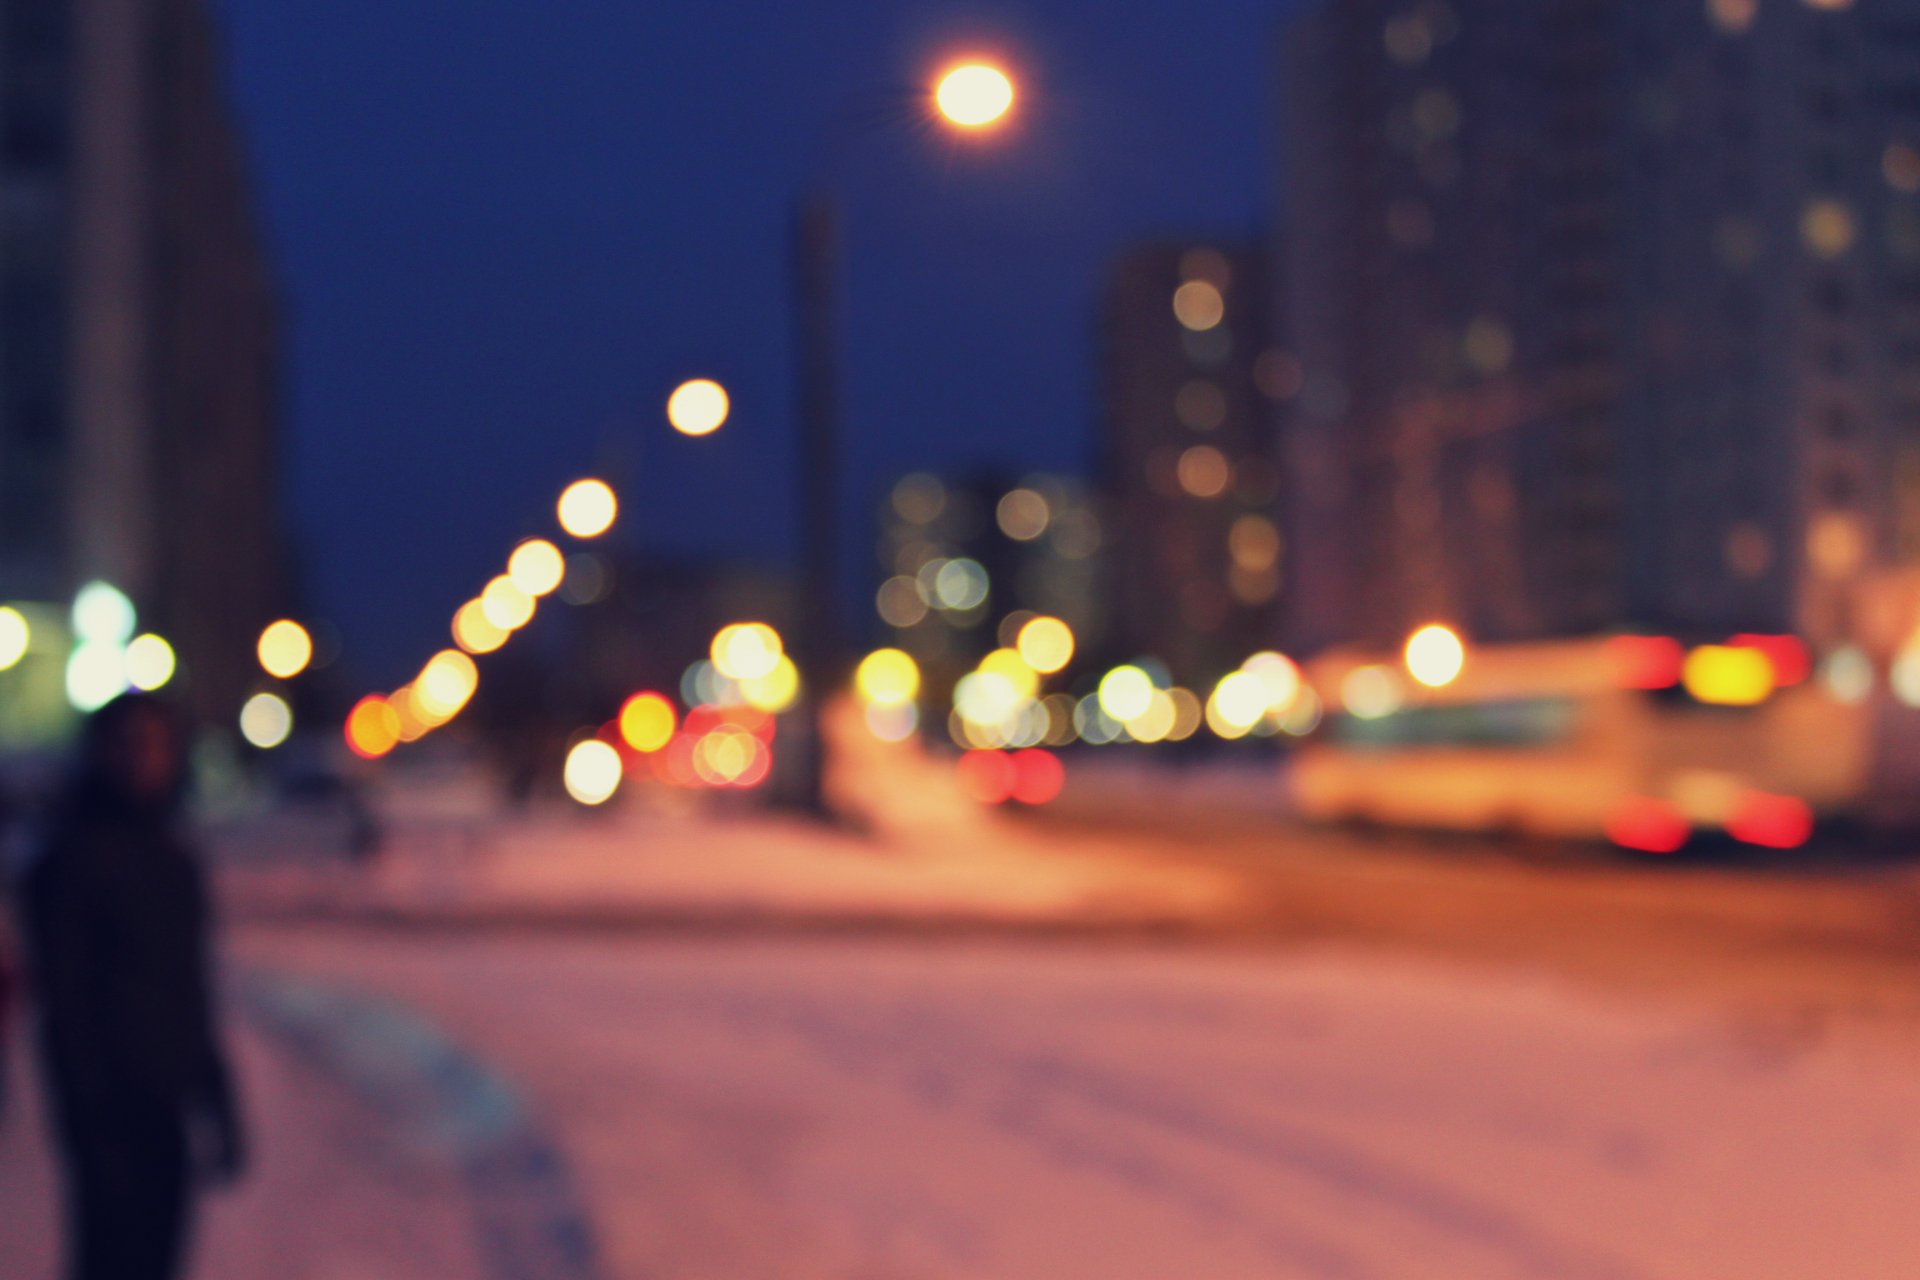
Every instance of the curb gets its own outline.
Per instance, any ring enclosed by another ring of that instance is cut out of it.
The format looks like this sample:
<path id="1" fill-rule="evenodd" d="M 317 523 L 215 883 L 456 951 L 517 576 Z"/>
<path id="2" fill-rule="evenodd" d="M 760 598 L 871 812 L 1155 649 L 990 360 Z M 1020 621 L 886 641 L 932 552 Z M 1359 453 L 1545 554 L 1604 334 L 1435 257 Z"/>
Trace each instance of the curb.
<path id="1" fill-rule="evenodd" d="M 565 1157 L 538 1126 L 515 1089 L 485 1063 L 418 1014 L 396 1002 L 301 977 L 256 971 L 241 978 L 236 992 L 242 1012 L 254 1027 L 289 1049 L 392 1124 L 401 1139 L 455 1165 L 468 1189 L 473 1226 L 488 1280 L 605 1280 L 599 1249 Z"/>

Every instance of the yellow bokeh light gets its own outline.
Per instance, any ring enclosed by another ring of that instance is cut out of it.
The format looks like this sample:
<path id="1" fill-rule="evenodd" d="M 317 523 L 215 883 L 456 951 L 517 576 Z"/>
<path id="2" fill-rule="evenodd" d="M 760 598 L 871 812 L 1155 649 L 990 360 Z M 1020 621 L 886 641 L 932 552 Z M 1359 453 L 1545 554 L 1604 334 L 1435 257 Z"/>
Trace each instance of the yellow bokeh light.
<path id="1" fill-rule="evenodd" d="M 1423 627 L 1413 633 L 1405 645 L 1404 658 L 1409 674 L 1421 684 L 1431 688 L 1442 688 L 1458 679 L 1465 665 L 1465 647 L 1460 637 L 1448 627 L 1436 624 Z"/>
<path id="2" fill-rule="evenodd" d="M 1147 707 L 1138 715 L 1126 721 L 1125 727 L 1135 740 L 1144 744 L 1155 744 L 1165 741 L 1172 733 L 1178 720 L 1177 705 L 1170 693 L 1156 688 L 1150 696 Z"/>
<path id="3" fill-rule="evenodd" d="M 177 663 L 175 652 L 169 642 L 156 634 L 146 634 L 135 638 L 128 646 L 124 658 L 127 681 L 136 689 L 148 692 L 156 691 L 166 686 L 176 673 Z"/>
<path id="4" fill-rule="evenodd" d="M 495 652 L 505 644 L 511 634 L 507 630 L 496 625 L 487 617 L 483 600 L 475 600 L 467 603 L 456 613 L 452 626 L 453 639 L 468 653 L 479 655 Z"/>
<path id="5" fill-rule="evenodd" d="M 536 606 L 534 598 L 520 587 L 509 577 L 502 575 L 489 582 L 480 599 L 481 611 L 486 622 L 503 631 L 510 633 L 528 624 L 534 615 Z"/>
<path id="6" fill-rule="evenodd" d="M 1265 693 L 1266 709 L 1270 711 L 1282 711 L 1292 704 L 1302 689 L 1302 678 L 1298 665 L 1280 653 L 1268 651 L 1254 655 L 1243 664 L 1242 670 L 1258 679 Z"/>
<path id="7" fill-rule="evenodd" d="M 978 671 L 1006 681 L 1022 702 L 1037 698 L 1040 688 L 1039 674 L 1017 650 L 1003 648 L 992 651 L 979 664 Z"/>
<path id="8" fill-rule="evenodd" d="M 279 679 L 292 679 L 306 670 L 313 658 L 313 643 L 307 630 L 297 622 L 282 619 L 271 624 L 261 634 L 257 647 L 259 662 L 267 673 Z"/>
<path id="9" fill-rule="evenodd" d="M 618 752 L 607 743 L 595 739 L 578 743 L 568 754 L 564 769 L 564 784 L 569 795 L 577 802 L 589 806 L 597 806 L 605 803 L 617 793 L 623 777 L 623 766 Z"/>
<path id="10" fill-rule="evenodd" d="M 24 657 L 31 643 L 31 629 L 24 615 L 18 610 L 11 607 L 0 607 L 0 671 L 8 670 L 18 664 Z"/>
<path id="11" fill-rule="evenodd" d="M 1690 695 L 1704 703 L 1729 706 L 1753 706 L 1765 701 L 1776 688 L 1776 674 L 1772 663 L 1763 651 L 1743 646 L 1703 646 L 1692 651 L 1687 657 L 1683 670 L 1683 685 Z"/>
<path id="12" fill-rule="evenodd" d="M 544 539 L 532 539 L 519 545 L 509 558 L 507 576 L 524 592 L 532 597 L 539 598 L 550 594 L 560 586 L 565 576 L 565 557 L 555 545 Z"/>
<path id="13" fill-rule="evenodd" d="M 1242 737 L 1266 715 L 1271 706 L 1269 690 L 1259 676 L 1249 671 L 1244 670 L 1227 675 L 1216 687 L 1207 707 L 1208 722 L 1220 736 L 1230 738 Z"/>
<path id="14" fill-rule="evenodd" d="M 596 479 L 583 479 L 568 486 L 559 499 L 557 511 L 561 527 L 571 536 L 581 539 L 591 539 L 601 536 L 611 528 L 618 514 L 618 501 L 612 489 L 603 481 Z"/>
<path id="15" fill-rule="evenodd" d="M 800 681 L 797 668 L 789 656 L 780 654 L 773 669 L 765 675 L 739 681 L 741 695 L 748 706 L 768 714 L 779 714 L 787 710 L 797 701 L 800 691 Z"/>
<path id="16" fill-rule="evenodd" d="M 478 671 L 471 657 L 458 650 L 443 650 L 430 659 L 413 686 L 413 698 L 418 709 L 430 720 L 443 722 L 458 714 L 477 691 Z"/>
<path id="17" fill-rule="evenodd" d="M 675 430 L 684 435 L 698 437 L 712 434 L 725 424 L 730 412 L 730 396 L 718 382 L 707 379 L 695 379 L 683 383 L 670 395 L 667 406 L 668 420 Z"/>
<path id="18" fill-rule="evenodd" d="M 737 681 L 755 680 L 771 675 L 775 670 L 784 652 L 783 640 L 773 628 L 762 622 L 730 624 L 716 634 L 711 647 L 711 655 L 715 668 L 723 675 Z"/>
<path id="19" fill-rule="evenodd" d="M 1076 644 L 1074 633 L 1068 624 L 1058 618 L 1038 616 L 1023 626 L 1016 641 L 1020 657 L 1034 670 L 1044 674 L 1055 674 L 1066 668 L 1074 656 Z"/>
<path id="20" fill-rule="evenodd" d="M 1225 311 L 1224 299 L 1218 287 L 1204 280 L 1189 280 L 1176 290 L 1173 302 L 1174 313 L 1181 325 L 1194 332 L 1207 332 L 1217 327 L 1224 321 Z"/>
<path id="21" fill-rule="evenodd" d="M 634 750 L 643 753 L 652 753 L 663 749 L 671 742 L 677 727 L 677 715 L 673 704 L 660 694 L 642 693 L 630 698 L 622 708 L 619 723 L 622 738 Z"/>
<path id="22" fill-rule="evenodd" d="M 1051 505 L 1043 494 L 1028 488 L 1019 488 L 1008 492 L 996 506 L 996 521 L 1002 532 L 1015 541 L 1031 542 L 1045 533 L 1052 518 Z"/>
<path id="23" fill-rule="evenodd" d="M 285 700 L 272 693 L 259 693 L 250 698 L 244 705 L 239 718 L 239 725 L 242 735 L 248 743 L 261 750 L 272 750 L 284 744 L 292 733 L 293 721 L 291 709 Z"/>
<path id="24" fill-rule="evenodd" d="M 873 652 L 862 661 L 856 671 L 855 684 L 860 697 L 870 705 L 882 707 L 899 707 L 913 702 L 921 689 L 921 674 L 915 658 L 901 650 L 888 648 Z"/>
<path id="25" fill-rule="evenodd" d="M 1124 665 L 1108 672 L 1101 681 L 1097 693 L 1099 707 L 1113 720 L 1123 725 L 1143 715 L 1152 703 L 1155 687 L 1150 676 L 1138 666 Z"/>
<path id="26" fill-rule="evenodd" d="M 971 63 L 953 68 L 940 79 L 935 92 L 935 103 L 940 113 L 953 124 L 968 129 L 986 128 L 1003 119 L 1011 111 L 1015 98 L 1015 90 L 1010 78 L 1001 70 L 985 64 Z"/>

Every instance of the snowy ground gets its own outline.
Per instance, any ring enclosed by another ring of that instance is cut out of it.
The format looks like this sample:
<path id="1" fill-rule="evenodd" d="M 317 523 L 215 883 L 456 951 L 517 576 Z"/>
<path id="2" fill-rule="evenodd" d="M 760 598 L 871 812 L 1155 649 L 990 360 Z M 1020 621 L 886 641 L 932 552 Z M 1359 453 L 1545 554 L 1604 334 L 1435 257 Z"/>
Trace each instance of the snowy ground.
<path id="1" fill-rule="evenodd" d="M 1704 1009 L 1619 1003 L 1549 981 L 1329 952 L 1236 953 L 1049 946 L 580 940 L 347 942 L 285 935 L 249 941 L 250 960 L 402 995 L 521 1082 L 578 1172 L 611 1275 L 666 1280 L 1170 1280 L 1369 1280 L 1911 1278 L 1920 1265 L 1920 1081 L 1909 1040 L 1829 1025 L 1816 1036 L 1733 1022 Z"/>

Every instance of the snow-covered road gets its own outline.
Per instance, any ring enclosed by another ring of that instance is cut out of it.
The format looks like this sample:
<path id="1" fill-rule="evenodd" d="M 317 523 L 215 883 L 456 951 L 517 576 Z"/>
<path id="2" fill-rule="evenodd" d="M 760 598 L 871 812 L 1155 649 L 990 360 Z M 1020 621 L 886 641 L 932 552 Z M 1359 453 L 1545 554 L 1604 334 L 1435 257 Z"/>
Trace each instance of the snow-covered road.
<path id="1" fill-rule="evenodd" d="M 1230 951 L 1101 946 L 425 936 L 347 937 L 255 934 L 242 949 L 253 965 L 320 976 L 406 999 L 517 1082 L 574 1166 L 611 1275 L 641 1280 L 1544 1280 L 1908 1280 L 1920 1272 L 1920 1041 L 1883 1024 L 1859 1031 L 1610 998 L 1547 979 L 1326 951 Z"/>

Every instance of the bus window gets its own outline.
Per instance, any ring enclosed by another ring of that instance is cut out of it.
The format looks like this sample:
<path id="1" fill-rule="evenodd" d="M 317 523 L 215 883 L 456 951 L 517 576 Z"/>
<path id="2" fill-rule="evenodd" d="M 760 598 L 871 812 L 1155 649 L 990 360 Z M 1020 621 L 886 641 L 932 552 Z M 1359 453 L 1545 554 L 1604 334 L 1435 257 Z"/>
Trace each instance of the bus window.
<path id="1" fill-rule="evenodd" d="M 1385 750 L 1456 747 L 1499 748 L 1539 747 L 1562 742 L 1573 734 L 1577 717 L 1577 703 L 1573 699 L 1543 698 L 1469 704 L 1410 707 L 1372 721 L 1348 715 L 1335 718 L 1331 729 L 1338 744 L 1357 750 Z"/>

